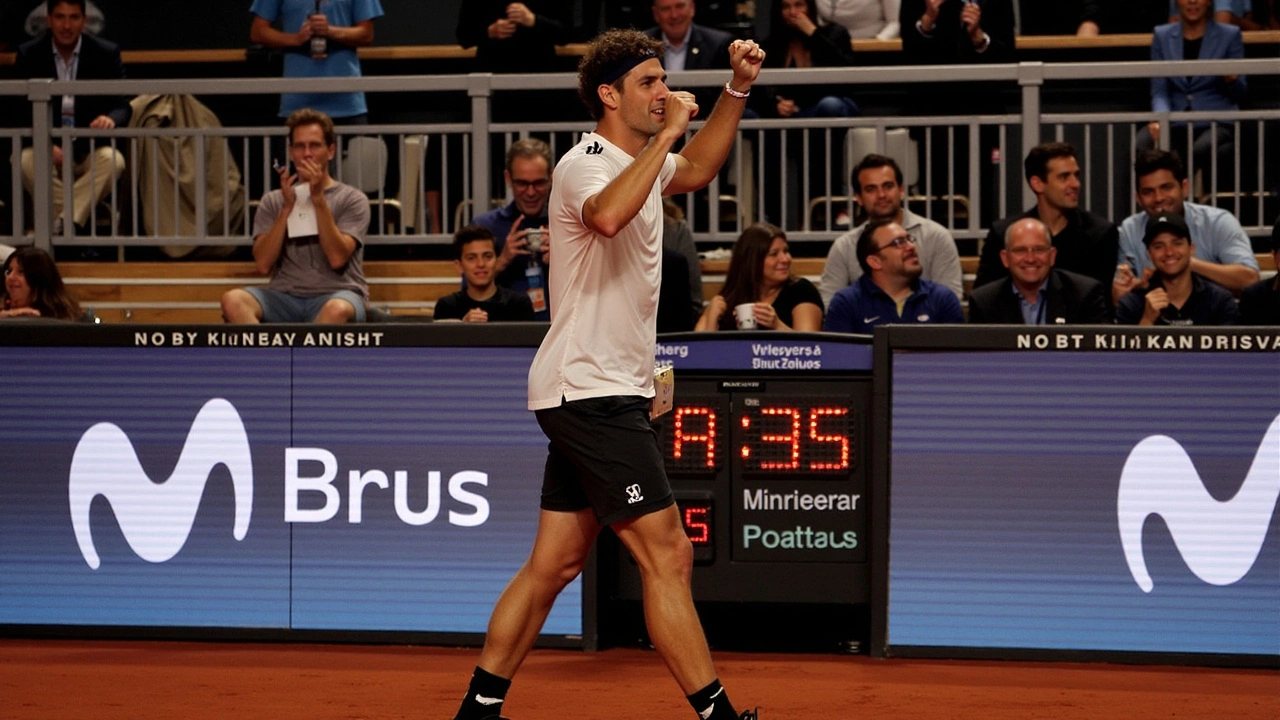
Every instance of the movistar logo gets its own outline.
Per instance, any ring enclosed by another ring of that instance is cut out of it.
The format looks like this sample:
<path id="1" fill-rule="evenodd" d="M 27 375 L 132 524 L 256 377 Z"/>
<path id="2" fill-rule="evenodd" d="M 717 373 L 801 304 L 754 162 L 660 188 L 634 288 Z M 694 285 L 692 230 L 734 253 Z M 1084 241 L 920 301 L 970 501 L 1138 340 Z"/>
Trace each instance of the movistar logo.
<path id="1" fill-rule="evenodd" d="M 138 556 L 154 564 L 168 561 L 181 550 L 191 530 L 210 472 L 221 463 L 231 474 L 235 499 L 234 538 L 243 541 L 249 526 L 253 497 L 253 472 L 248 437 L 238 412 L 227 400 L 216 398 L 207 401 L 195 417 L 173 472 L 165 482 L 153 482 L 145 472 L 127 435 L 117 425 L 103 421 L 88 429 L 77 444 L 70 467 L 69 500 L 71 518 L 78 544 L 89 567 L 96 569 L 101 565 L 90 531 L 90 505 L 99 494 L 110 504 L 126 541 Z"/>
<path id="2" fill-rule="evenodd" d="M 1146 568 L 1142 546 L 1142 527 L 1149 514 L 1162 516 L 1181 556 L 1191 571 L 1204 582 L 1221 586 L 1237 582 L 1249 572 L 1261 550 L 1280 494 L 1280 415 L 1276 415 L 1265 435 L 1240 490 L 1230 500 L 1218 501 L 1208 493 L 1194 465 L 1180 444 L 1164 435 L 1146 437 L 1132 449 L 1120 477 L 1117 505 L 1119 533 L 1128 565 L 1136 583 L 1145 593 L 1153 590 L 1153 582 Z"/>

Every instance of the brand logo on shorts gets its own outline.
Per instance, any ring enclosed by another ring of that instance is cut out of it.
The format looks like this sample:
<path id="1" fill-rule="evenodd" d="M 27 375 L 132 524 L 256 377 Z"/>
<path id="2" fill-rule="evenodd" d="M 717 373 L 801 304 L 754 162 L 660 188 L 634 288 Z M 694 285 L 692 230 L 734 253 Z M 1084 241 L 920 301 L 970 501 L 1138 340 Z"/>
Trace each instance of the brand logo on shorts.
<path id="1" fill-rule="evenodd" d="M 628 496 L 628 504 L 634 504 L 643 500 L 644 500 L 640 486 L 637 484 L 632 484 L 625 489 Z"/>

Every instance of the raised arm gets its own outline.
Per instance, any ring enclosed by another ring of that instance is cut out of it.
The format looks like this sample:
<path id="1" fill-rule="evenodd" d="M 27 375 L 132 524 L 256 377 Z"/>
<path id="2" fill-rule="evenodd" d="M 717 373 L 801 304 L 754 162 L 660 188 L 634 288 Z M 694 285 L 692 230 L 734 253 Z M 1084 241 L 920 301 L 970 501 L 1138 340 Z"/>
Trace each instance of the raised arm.
<path id="1" fill-rule="evenodd" d="M 739 40 L 730 44 L 730 62 L 734 75 L 726 90 L 722 92 L 708 121 L 693 137 L 677 157 L 676 175 L 665 191 L 667 195 L 681 194 L 699 189 L 707 185 L 716 175 L 725 161 L 736 137 L 737 127 L 746 103 L 746 97 L 758 75 L 765 53 L 754 42 Z"/>
<path id="2" fill-rule="evenodd" d="M 667 96 L 664 109 L 664 125 L 630 165 L 599 192 L 585 200 L 582 209 L 583 221 L 586 227 L 596 233 L 611 238 L 623 229 L 640 212 L 660 174 L 670 149 L 683 134 L 696 107 L 692 94 L 685 92 L 670 92 Z M 652 82 L 661 82 L 661 78 L 653 77 Z"/>

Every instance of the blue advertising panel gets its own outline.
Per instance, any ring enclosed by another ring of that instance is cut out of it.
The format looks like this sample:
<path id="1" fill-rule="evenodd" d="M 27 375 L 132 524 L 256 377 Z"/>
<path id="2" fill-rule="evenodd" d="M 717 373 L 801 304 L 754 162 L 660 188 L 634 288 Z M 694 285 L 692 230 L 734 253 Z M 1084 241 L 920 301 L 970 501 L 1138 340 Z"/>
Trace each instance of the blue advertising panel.
<path id="1" fill-rule="evenodd" d="M 536 528 L 541 482 L 547 443 L 526 403 L 527 374 L 535 349 L 439 347 L 356 350 L 297 349 L 294 359 L 293 458 L 284 461 L 287 486 L 297 486 L 293 528 L 293 621 L 296 628 L 410 630 L 483 633 L 497 597 L 527 557 Z M 543 630 L 551 635 L 581 634 L 581 577 L 562 592 Z"/>
<path id="2" fill-rule="evenodd" d="M 223 350 L 219 349 L 49 348 L 0 347 L 6 414 L 0 447 L 0 623 L 287 628 L 289 621 L 289 535 L 275 506 L 282 493 L 278 465 L 265 449 L 287 445 L 289 429 L 289 351 L 285 349 Z"/>
<path id="3" fill-rule="evenodd" d="M 181 333 L 136 334 L 135 347 L 0 347 L 7 413 L 0 445 L 0 624 L 483 633 L 496 598 L 527 556 L 535 532 L 546 440 L 526 406 L 526 377 L 535 347 L 405 346 L 360 347 L 360 333 L 346 346 L 323 347 L 323 335 L 272 330 L 245 347 L 247 335 L 201 330 L 199 347 L 172 347 Z M 582 635 L 582 579 L 563 591 L 544 628 L 544 635 Z M 240 347 L 215 347 L 232 338 Z"/>
<path id="4" fill-rule="evenodd" d="M 1280 656 L 1280 370 L 1274 353 L 1154 352 L 907 352 L 894 352 L 892 370 L 887 634 L 890 647 L 1009 648 Z"/>
<path id="5" fill-rule="evenodd" d="M 661 335 L 655 351 L 657 364 L 671 365 L 678 371 L 694 370 L 741 371 L 772 373 L 800 373 L 870 371 L 872 367 L 872 349 L 867 337 L 822 333 L 778 333 L 771 331 L 736 332 Z"/>

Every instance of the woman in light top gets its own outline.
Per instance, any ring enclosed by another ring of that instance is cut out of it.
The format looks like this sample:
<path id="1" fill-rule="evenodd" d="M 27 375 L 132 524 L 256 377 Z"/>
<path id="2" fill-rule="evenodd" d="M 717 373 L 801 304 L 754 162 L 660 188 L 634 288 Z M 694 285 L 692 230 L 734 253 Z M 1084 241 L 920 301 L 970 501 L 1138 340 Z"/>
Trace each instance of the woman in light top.
<path id="1" fill-rule="evenodd" d="M 695 327 L 696 331 L 732 330 L 737 328 L 734 310 L 739 305 L 750 304 L 756 327 L 762 329 L 808 331 L 819 331 L 822 325 L 823 303 L 817 288 L 807 279 L 794 277 L 791 273 L 791 256 L 785 234 L 780 228 L 766 223 L 756 223 L 745 230 L 735 243 L 723 288 L 708 304 Z"/>
<path id="2" fill-rule="evenodd" d="M 868 39 L 888 40 L 900 37 L 899 13 L 900 9 L 900 0 L 816 0 L 817 14 L 824 22 L 839 24 L 845 27 L 853 39 Z"/>

